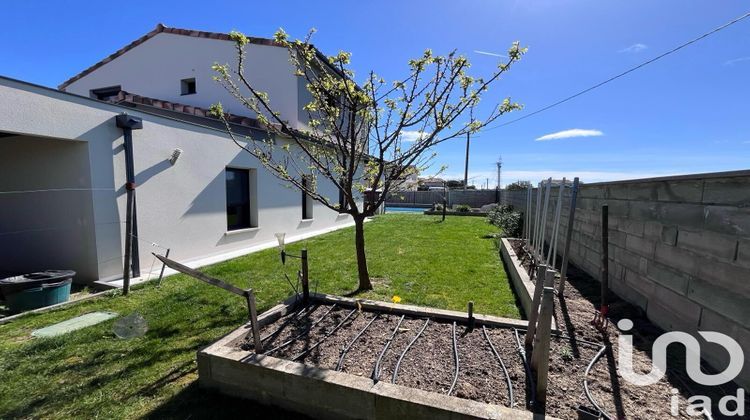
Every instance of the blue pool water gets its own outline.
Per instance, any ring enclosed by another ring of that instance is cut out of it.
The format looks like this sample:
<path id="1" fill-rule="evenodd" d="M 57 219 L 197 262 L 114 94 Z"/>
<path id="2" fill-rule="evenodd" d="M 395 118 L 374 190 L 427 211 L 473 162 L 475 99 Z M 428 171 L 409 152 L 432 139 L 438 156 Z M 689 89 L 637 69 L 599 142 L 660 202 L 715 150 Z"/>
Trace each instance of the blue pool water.
<path id="1" fill-rule="evenodd" d="M 387 206 L 385 209 L 386 214 L 391 213 L 418 213 L 420 214 L 424 212 L 428 208 L 421 208 L 399 207 L 395 207 Z"/>

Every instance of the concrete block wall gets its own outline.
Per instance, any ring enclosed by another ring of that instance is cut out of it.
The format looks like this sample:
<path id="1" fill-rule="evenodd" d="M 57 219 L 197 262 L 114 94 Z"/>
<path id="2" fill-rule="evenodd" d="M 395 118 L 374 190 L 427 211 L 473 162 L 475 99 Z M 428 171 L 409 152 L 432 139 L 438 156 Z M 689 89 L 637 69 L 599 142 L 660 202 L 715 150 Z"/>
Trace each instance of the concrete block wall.
<path id="1" fill-rule="evenodd" d="M 624 299 L 642 308 L 652 322 L 666 330 L 679 330 L 695 334 L 698 330 L 723 332 L 738 341 L 744 350 L 745 366 L 738 382 L 747 388 L 750 383 L 750 259 L 750 170 L 604 183 L 582 184 L 579 193 L 571 245 L 570 261 L 599 280 L 601 244 L 601 205 L 609 205 L 609 266 L 611 290 Z M 723 370 L 728 360 L 728 353 L 719 346 L 702 342 L 702 357 L 717 369 Z M 526 208 L 527 191 L 503 191 L 503 201 L 523 212 Z M 558 249 L 563 247 L 569 212 L 570 188 L 564 192 Z M 558 187 L 553 187 L 550 197 L 547 242 L 551 241 L 551 225 L 558 194 Z M 534 189 L 532 208 L 536 206 L 536 189 Z"/>

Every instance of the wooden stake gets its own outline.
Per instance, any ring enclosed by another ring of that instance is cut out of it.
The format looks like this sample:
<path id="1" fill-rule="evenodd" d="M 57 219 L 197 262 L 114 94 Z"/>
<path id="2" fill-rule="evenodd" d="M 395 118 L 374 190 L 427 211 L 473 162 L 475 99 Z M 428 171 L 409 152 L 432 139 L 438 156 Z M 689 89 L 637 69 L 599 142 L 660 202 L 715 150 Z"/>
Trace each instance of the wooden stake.
<path id="1" fill-rule="evenodd" d="M 536 401 L 544 406 L 546 402 L 546 396 L 548 384 L 549 355 L 551 336 L 551 323 L 553 312 L 553 299 L 554 289 L 551 287 L 544 287 L 542 302 L 539 318 L 539 324 L 534 342 L 534 349 L 531 364 L 532 370 L 536 378 Z M 547 273 L 554 275 L 552 270 Z"/>
<path id="2" fill-rule="evenodd" d="M 535 332 L 536 331 L 538 316 L 540 302 L 545 280 L 545 274 L 547 270 L 546 266 L 542 264 L 537 267 L 537 273 L 532 302 L 531 312 L 528 315 L 528 325 L 525 340 L 525 345 L 528 346 L 532 345 Z"/>
<path id="3" fill-rule="evenodd" d="M 255 349 L 256 354 L 260 354 L 263 352 L 259 329 L 258 321 L 257 316 L 257 310 L 255 297 L 252 289 L 247 289 L 245 292 L 245 296 L 248 304 L 249 316 L 251 324 L 251 332 L 253 337 Z"/>
<path id="4" fill-rule="evenodd" d="M 571 194 L 571 199 L 567 230 L 565 246 L 564 246 L 561 270 L 561 275 L 558 295 L 563 296 L 566 280 L 570 247 L 572 237 L 577 201 L 577 196 L 579 188 L 579 179 L 577 176 L 574 180 L 573 187 Z"/>

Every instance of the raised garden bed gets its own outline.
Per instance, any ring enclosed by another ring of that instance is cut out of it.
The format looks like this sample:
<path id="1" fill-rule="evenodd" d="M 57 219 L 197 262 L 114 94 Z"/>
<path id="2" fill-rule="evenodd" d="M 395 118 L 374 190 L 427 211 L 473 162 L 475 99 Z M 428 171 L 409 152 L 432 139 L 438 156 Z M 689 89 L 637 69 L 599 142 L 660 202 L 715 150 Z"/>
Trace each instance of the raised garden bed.
<path id="1" fill-rule="evenodd" d="M 636 386 L 624 380 L 617 372 L 618 338 L 620 333 L 616 326 L 619 320 L 625 318 L 632 320 L 635 326 L 632 331 L 634 347 L 633 364 L 639 371 L 648 372 L 652 365 L 651 350 L 654 340 L 664 332 L 648 320 L 642 310 L 615 296 L 610 291 L 610 302 L 607 317 L 609 322 L 607 330 L 600 331 L 591 324 L 595 311 L 599 306 L 600 282 L 571 264 L 568 269 L 568 283 L 562 297 L 555 296 L 554 318 L 562 333 L 569 337 L 568 343 L 575 360 L 586 359 L 588 349 L 579 344 L 584 341 L 607 344 L 600 359 L 586 375 L 587 386 L 591 399 L 596 402 L 605 418 L 696 418 L 685 411 L 690 405 L 688 398 L 698 395 L 710 397 L 713 406 L 714 418 L 720 418 L 716 405 L 724 395 L 737 395 L 738 384 L 730 383 L 715 387 L 706 387 L 692 381 L 684 371 L 685 356 L 684 347 L 670 346 L 668 357 L 668 370 L 665 378 L 655 384 L 647 386 Z M 515 289 L 533 291 L 533 287 L 528 275 L 530 261 L 523 247 L 523 241 L 503 238 L 501 245 L 501 253 Z M 578 400 L 585 404 L 582 395 L 570 394 L 571 400 Z M 521 291 L 518 297 L 524 309 L 526 305 Z M 673 404 L 677 404 L 678 415 L 671 414 Z M 554 288 L 559 291 L 559 278 L 556 278 Z M 557 364 L 551 360 L 551 370 Z M 706 366 L 701 366 L 706 371 L 712 371 Z M 746 406 L 750 409 L 750 402 L 746 401 Z"/>
<path id="2" fill-rule="evenodd" d="M 469 328 L 467 313 L 369 301 L 361 301 L 326 295 L 314 295 L 308 306 L 290 301 L 273 308 L 259 318 L 264 354 L 255 354 L 247 326 L 241 327 L 199 353 L 199 374 L 202 385 L 219 389 L 224 392 L 320 417 L 377 418 L 407 417 L 412 418 L 532 418 L 532 411 L 527 402 L 532 399 L 527 377 L 527 368 L 519 350 L 517 336 L 522 342 L 526 325 L 524 321 L 475 314 L 474 329 Z M 577 357 L 573 357 L 567 339 L 557 337 L 552 339 L 550 375 L 546 414 L 557 417 L 577 417 L 578 395 L 583 393 L 584 371 L 601 347 L 595 344 L 581 344 Z"/>

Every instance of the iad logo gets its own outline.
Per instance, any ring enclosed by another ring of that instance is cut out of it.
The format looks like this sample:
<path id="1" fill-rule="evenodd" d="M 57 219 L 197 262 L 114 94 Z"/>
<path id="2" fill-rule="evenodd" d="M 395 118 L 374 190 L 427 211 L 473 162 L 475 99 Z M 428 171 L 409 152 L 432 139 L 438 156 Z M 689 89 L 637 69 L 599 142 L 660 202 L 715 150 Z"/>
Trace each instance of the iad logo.
<path id="1" fill-rule="evenodd" d="M 698 332 L 706 341 L 719 344 L 725 348 L 729 354 L 730 358 L 729 364 L 722 372 L 715 374 L 704 374 L 700 367 L 700 345 L 696 338 L 684 332 L 673 331 L 662 334 L 654 342 L 652 348 L 653 362 L 650 372 L 646 374 L 636 373 L 633 368 L 633 343 L 632 336 L 628 334 L 620 334 L 618 340 L 619 351 L 618 361 L 620 373 L 625 380 L 635 385 L 642 386 L 652 385 L 663 378 L 667 369 L 667 347 L 673 343 L 681 343 L 686 348 L 686 370 L 689 377 L 697 383 L 708 386 L 716 386 L 732 381 L 741 371 L 744 361 L 744 354 L 742 348 L 733 338 L 718 332 L 700 331 Z M 744 417 L 744 390 L 740 388 L 736 396 L 730 395 L 721 398 L 718 405 L 720 413 L 727 416 L 739 415 Z M 690 397 L 687 401 L 691 404 L 687 410 L 690 415 L 699 414 L 700 410 L 711 413 L 711 401 L 709 397 L 698 395 Z M 628 319 L 622 319 L 617 324 L 619 329 L 624 332 L 630 331 L 633 327 L 633 322 Z M 673 415 L 678 415 L 677 396 L 673 394 L 671 410 Z M 737 405 L 736 409 L 730 409 L 727 404 L 733 400 Z"/>

